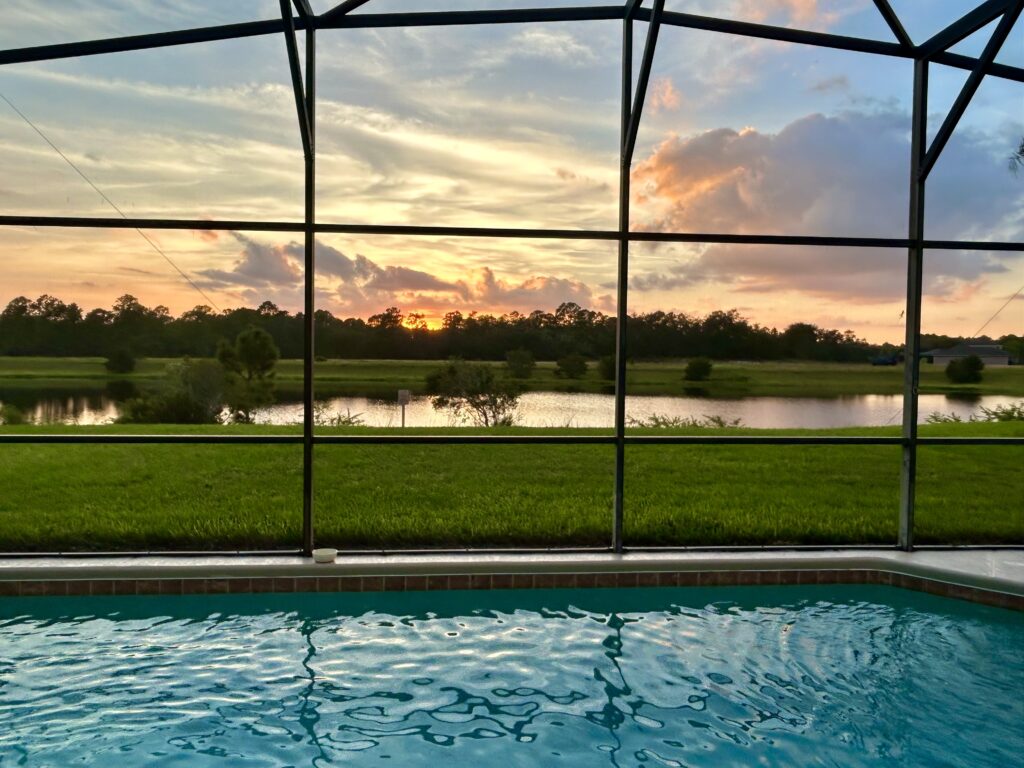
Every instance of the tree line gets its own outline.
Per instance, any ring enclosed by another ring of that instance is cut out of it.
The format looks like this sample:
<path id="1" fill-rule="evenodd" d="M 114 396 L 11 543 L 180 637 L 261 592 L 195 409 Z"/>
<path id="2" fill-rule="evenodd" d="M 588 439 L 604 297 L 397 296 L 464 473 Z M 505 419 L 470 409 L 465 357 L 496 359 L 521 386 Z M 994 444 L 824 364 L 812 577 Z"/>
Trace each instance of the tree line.
<path id="1" fill-rule="evenodd" d="M 109 356 L 123 350 L 136 357 L 215 357 L 221 340 L 234 339 L 248 328 L 256 327 L 268 333 L 284 359 L 303 356 L 303 314 L 289 312 L 266 300 L 256 308 L 239 308 L 217 312 L 203 304 L 174 317 L 165 306 L 147 307 L 131 294 L 119 297 L 111 309 L 98 308 L 88 311 L 47 294 L 33 300 L 21 296 L 10 301 L 0 316 L 0 356 Z M 423 316 L 391 307 L 367 319 L 338 317 L 323 309 L 315 313 L 316 356 L 339 359 L 449 359 L 505 360 L 509 350 L 526 350 L 537 360 L 557 360 L 575 353 L 595 360 L 615 353 L 615 316 L 564 302 L 553 312 L 492 314 L 448 312 L 439 328 L 428 328 Z M 793 359 L 857 363 L 899 351 L 896 346 L 871 344 L 851 332 L 826 329 L 807 323 L 794 323 L 781 330 L 754 323 L 733 309 L 700 316 L 679 312 L 631 313 L 627 328 L 628 357 L 635 359 L 694 357 L 759 360 Z M 954 345 L 958 338 L 933 336 L 923 339 L 924 347 Z M 1003 337 L 1008 346 L 1021 344 L 1018 337 Z"/>

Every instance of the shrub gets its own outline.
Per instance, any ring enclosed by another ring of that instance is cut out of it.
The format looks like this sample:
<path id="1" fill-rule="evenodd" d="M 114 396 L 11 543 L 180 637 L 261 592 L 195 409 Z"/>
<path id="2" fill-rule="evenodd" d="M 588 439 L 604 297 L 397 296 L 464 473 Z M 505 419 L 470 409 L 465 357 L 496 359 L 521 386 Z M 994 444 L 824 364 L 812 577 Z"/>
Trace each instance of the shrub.
<path id="1" fill-rule="evenodd" d="M 982 360 L 977 355 L 972 355 L 967 357 L 952 360 L 947 366 L 945 372 L 947 377 L 951 382 L 960 384 L 969 383 L 979 383 L 982 379 L 982 372 L 985 366 Z"/>
<path id="2" fill-rule="evenodd" d="M 225 380 L 222 368 L 211 361 L 204 360 L 194 361 L 187 358 L 169 370 L 167 382 L 160 391 L 138 398 L 129 399 L 122 408 L 118 423 L 171 424 L 210 424 L 219 422 L 225 399 Z"/>
<path id="3" fill-rule="evenodd" d="M 616 368 L 616 359 L 614 355 L 608 355 L 600 358 L 598 362 L 598 370 L 600 377 L 604 380 L 615 380 L 617 371 Z"/>
<path id="4" fill-rule="evenodd" d="M 519 399 L 520 389 L 518 385 L 497 375 L 494 367 L 490 365 L 453 360 L 444 368 L 427 376 L 428 389 L 436 393 L 432 400 L 433 407 L 438 410 L 449 409 L 457 418 L 470 421 L 475 425 L 487 427 L 513 426 Z"/>
<path id="5" fill-rule="evenodd" d="M 582 378 L 586 373 L 588 369 L 588 365 L 586 360 L 582 355 L 574 353 L 566 356 L 557 361 L 556 368 L 557 375 L 567 378 L 574 379 Z"/>
<path id="6" fill-rule="evenodd" d="M 232 345 L 222 340 L 218 346 L 217 357 L 224 371 L 228 406 L 231 413 L 231 420 L 236 423 L 254 423 L 256 409 L 274 402 L 274 380 L 276 364 L 281 354 L 271 335 L 260 327 L 251 326 L 239 334 Z"/>
<path id="7" fill-rule="evenodd" d="M 531 378 L 534 372 L 536 365 L 533 354 L 529 350 L 523 349 L 517 349 L 506 352 L 506 365 L 510 376 L 517 379 L 527 379 Z"/>
<path id="8" fill-rule="evenodd" d="M 701 357 L 690 359 L 686 366 L 683 379 L 687 381 L 705 381 L 709 379 L 713 368 L 711 360 Z"/>
<path id="9" fill-rule="evenodd" d="M 107 371 L 116 374 L 127 374 L 133 372 L 136 366 L 136 358 L 127 350 L 122 349 L 113 351 L 108 357 L 104 364 Z"/>
<path id="10" fill-rule="evenodd" d="M 997 405 L 993 408 L 980 407 L 980 414 L 971 414 L 966 421 L 972 423 L 982 423 L 1005 422 L 1024 421 L 1024 400 L 1004 405 Z M 955 413 L 945 414 L 937 411 L 927 415 L 926 422 L 932 424 L 964 423 L 965 419 Z"/>
<path id="11" fill-rule="evenodd" d="M 220 413 L 224 407 L 224 371 L 212 360 L 192 360 L 187 357 L 169 370 L 167 382 L 161 391 L 127 400 L 122 408 L 118 422 L 122 424 L 217 424 L 220 420 Z"/>
<path id="12" fill-rule="evenodd" d="M 701 418 L 672 416 L 659 414 L 653 414 L 645 419 L 638 419 L 630 417 L 627 421 L 627 426 L 632 427 L 650 429 L 688 429 L 692 428 L 709 429 L 722 429 L 744 427 L 741 417 L 732 420 L 716 415 L 705 415 Z"/>
<path id="13" fill-rule="evenodd" d="M 0 406 L 0 424 L 9 426 L 16 425 L 22 425 L 28 423 L 28 419 L 22 411 L 12 404 L 4 404 Z"/>

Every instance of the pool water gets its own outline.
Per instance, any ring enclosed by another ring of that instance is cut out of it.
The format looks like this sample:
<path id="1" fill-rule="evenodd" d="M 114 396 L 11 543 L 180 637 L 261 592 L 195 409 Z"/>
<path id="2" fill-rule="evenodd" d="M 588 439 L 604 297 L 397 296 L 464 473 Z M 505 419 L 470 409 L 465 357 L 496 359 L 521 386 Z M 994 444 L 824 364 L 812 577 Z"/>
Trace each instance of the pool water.
<path id="1" fill-rule="evenodd" d="M 1024 615 L 891 588 L 844 586 L 763 588 L 496 591 L 372 594 L 0 599 L 0 766 L 502 766 L 1010 766 L 1024 754 Z"/>

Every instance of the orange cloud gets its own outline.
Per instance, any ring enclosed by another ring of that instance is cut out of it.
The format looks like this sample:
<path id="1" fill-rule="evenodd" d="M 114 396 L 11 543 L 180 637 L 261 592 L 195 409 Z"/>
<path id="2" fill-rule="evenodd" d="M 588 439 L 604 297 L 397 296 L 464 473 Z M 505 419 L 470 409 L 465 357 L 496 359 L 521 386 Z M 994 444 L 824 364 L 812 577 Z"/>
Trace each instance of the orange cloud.
<path id="1" fill-rule="evenodd" d="M 805 26 L 824 17 L 827 22 L 835 14 L 826 14 L 820 10 L 818 0 L 743 0 L 740 5 L 740 12 L 742 18 L 760 22 L 770 21 L 774 18 L 780 19 L 784 23 L 790 23 L 800 26 Z"/>

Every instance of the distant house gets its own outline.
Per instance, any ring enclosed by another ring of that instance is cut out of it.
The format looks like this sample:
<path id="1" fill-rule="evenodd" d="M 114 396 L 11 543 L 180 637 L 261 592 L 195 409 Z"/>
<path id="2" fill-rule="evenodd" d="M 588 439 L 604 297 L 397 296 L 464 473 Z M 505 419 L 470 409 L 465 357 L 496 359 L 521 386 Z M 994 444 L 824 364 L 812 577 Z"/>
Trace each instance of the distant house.
<path id="1" fill-rule="evenodd" d="M 1010 364 L 1010 355 L 1002 346 L 995 344 L 984 344 L 962 343 L 948 349 L 934 349 L 923 353 L 922 357 L 931 363 L 944 366 L 953 360 L 965 358 L 974 355 L 980 358 L 986 366 L 1004 366 Z"/>

